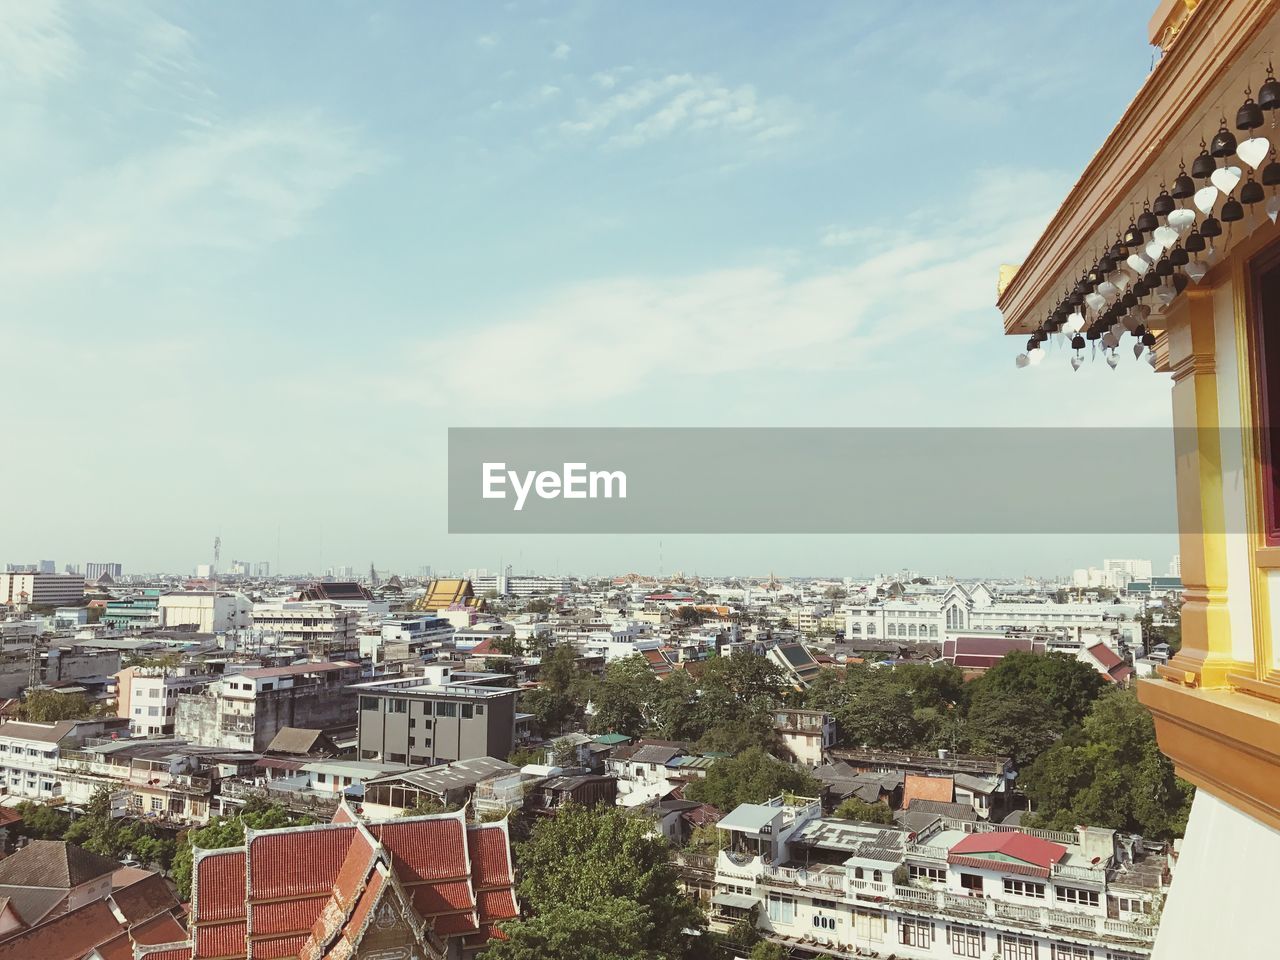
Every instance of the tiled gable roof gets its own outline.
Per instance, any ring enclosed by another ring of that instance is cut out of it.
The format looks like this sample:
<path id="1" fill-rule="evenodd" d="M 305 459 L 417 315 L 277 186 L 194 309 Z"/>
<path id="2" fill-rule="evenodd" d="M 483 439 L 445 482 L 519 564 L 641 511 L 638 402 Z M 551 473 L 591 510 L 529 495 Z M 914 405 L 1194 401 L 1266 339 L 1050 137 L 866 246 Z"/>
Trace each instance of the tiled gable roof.
<path id="1" fill-rule="evenodd" d="M 0 885 L 70 889 L 111 873 L 119 868 L 119 863 L 63 841 L 36 840 L 0 862 Z"/>

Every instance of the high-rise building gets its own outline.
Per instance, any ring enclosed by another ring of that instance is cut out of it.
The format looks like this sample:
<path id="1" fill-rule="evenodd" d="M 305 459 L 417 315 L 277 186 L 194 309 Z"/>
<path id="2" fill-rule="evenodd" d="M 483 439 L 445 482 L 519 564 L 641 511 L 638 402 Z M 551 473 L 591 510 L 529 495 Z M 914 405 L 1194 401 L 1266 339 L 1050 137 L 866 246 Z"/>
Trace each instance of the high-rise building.
<path id="1" fill-rule="evenodd" d="M 56 564 L 54 560 L 41 560 L 38 564 L 37 572 L 44 574 L 56 574 Z"/>
<path id="2" fill-rule="evenodd" d="M 85 579 L 79 576 L 32 572 L 0 574 L 0 603 L 15 605 L 21 603 L 37 606 L 75 605 L 84 602 Z"/>
<path id="3" fill-rule="evenodd" d="M 120 578 L 122 574 L 122 565 L 118 563 L 86 562 L 85 567 L 85 577 L 88 582 L 95 582 L 105 574 L 114 580 Z"/>

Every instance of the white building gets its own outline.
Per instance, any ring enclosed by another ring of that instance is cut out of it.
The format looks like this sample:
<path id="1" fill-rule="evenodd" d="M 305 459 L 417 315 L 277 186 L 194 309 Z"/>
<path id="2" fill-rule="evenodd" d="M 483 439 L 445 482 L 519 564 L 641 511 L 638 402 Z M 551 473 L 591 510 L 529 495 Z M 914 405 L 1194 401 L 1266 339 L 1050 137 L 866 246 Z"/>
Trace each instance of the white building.
<path id="1" fill-rule="evenodd" d="M 34 606 L 54 606 L 80 604 L 84 599 L 84 576 L 50 573 L 0 573 L 0 604 L 16 605 L 22 603 Z"/>
<path id="2" fill-rule="evenodd" d="M 852 602 L 845 608 L 846 638 L 940 643 L 947 635 L 978 631 L 1003 632 L 1009 629 L 1044 630 L 1060 628 L 1075 634 L 1089 628 L 1111 628 L 1129 612 L 1126 608 L 1093 603 L 1020 602 L 998 601 L 985 585 L 979 584 L 971 590 L 955 583 L 941 595 L 874 601 L 863 604 Z"/>
<path id="3" fill-rule="evenodd" d="M 159 604 L 161 625 L 168 628 L 193 625 L 199 633 L 221 633 L 250 628 L 253 603 L 245 595 L 238 593 L 214 593 L 210 591 L 182 591 L 160 595 Z"/>
<path id="4" fill-rule="evenodd" d="M 1087 826 L 1072 832 L 1025 830 L 939 816 L 919 833 L 896 827 L 823 817 L 818 801 L 773 799 L 765 804 L 741 804 L 717 824 L 729 844 L 716 858 L 712 922 L 730 925 L 758 909 L 758 926 L 765 937 L 785 945 L 836 956 L 874 955 L 920 960 L 960 957 L 1009 960 L 1133 960 L 1149 957 L 1169 877 L 1169 861 L 1163 850 L 1149 850 L 1141 839 Z"/>
<path id="5" fill-rule="evenodd" d="M 262 641 L 270 641 L 279 646 L 296 646 L 322 656 L 330 656 L 358 649 L 357 632 L 360 614 L 356 609 L 334 603 L 313 601 L 280 601 L 268 603 L 255 604 L 251 616 L 252 627 Z"/>
<path id="6" fill-rule="evenodd" d="M 63 794 L 58 768 L 61 750 L 81 746 L 86 738 L 108 736 L 122 729 L 123 722 L 115 718 L 93 720 L 70 720 L 51 723 L 37 723 L 8 720 L 0 723 L 0 791 L 8 795 L 33 800 L 49 800 Z"/>
<path id="7" fill-rule="evenodd" d="M 197 692 L 216 678 L 210 675 L 196 672 L 189 666 L 183 665 L 175 668 L 157 667 L 133 667 L 120 671 L 117 704 L 117 715 L 129 719 L 131 732 L 137 736 L 166 736 L 173 735 L 179 695 Z"/>

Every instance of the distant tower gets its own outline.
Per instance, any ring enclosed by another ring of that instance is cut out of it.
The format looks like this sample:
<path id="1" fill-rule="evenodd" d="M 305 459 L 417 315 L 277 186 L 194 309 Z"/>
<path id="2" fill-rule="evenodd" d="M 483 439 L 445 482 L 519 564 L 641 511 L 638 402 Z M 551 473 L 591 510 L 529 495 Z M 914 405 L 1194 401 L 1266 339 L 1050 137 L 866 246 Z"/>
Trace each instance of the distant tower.
<path id="1" fill-rule="evenodd" d="M 369 571 L 369 576 L 371 589 L 375 589 L 381 584 L 373 562 L 371 560 Z"/>

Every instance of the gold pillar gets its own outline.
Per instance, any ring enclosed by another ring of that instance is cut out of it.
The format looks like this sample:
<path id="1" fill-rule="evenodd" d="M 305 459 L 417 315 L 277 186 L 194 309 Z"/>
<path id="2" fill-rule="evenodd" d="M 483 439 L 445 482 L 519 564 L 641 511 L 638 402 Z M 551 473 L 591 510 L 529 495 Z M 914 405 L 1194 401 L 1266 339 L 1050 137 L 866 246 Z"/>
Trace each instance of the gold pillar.
<path id="1" fill-rule="evenodd" d="M 1181 566 L 1184 586 L 1181 620 L 1182 644 L 1180 651 L 1160 673 L 1166 679 L 1193 687 L 1226 688 L 1228 673 L 1251 668 L 1233 659 L 1230 620 L 1227 605 L 1227 566 L 1215 346 L 1213 289 L 1187 289 L 1187 306 L 1166 331 L 1173 382 L 1172 393 Z"/>

